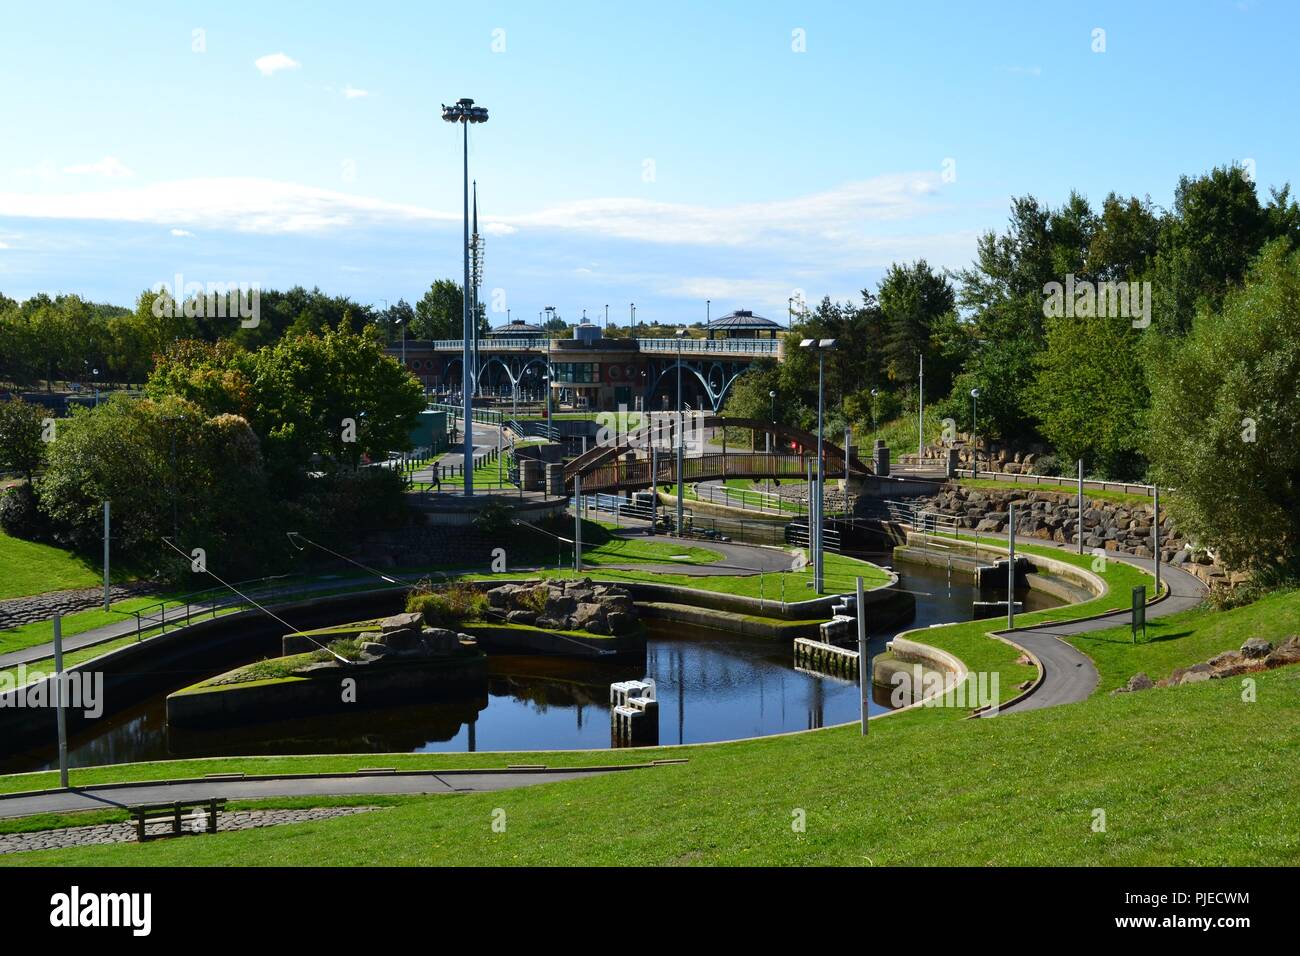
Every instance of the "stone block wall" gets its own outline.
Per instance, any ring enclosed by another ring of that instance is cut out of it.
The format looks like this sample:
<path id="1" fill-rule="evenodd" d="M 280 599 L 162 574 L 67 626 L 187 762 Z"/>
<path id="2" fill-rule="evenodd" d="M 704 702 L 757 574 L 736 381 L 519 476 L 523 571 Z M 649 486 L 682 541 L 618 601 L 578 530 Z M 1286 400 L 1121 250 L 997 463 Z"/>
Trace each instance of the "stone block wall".
<path id="1" fill-rule="evenodd" d="M 1077 544 L 1076 530 L 1078 515 L 1077 498 L 1072 494 L 1038 490 L 980 490 L 949 483 L 936 495 L 916 500 L 917 506 L 925 510 L 956 517 L 963 528 L 993 533 L 1006 533 L 1010 504 L 1016 504 L 1016 535 L 1022 539 L 1034 539 Z M 1151 504 L 1124 504 L 1085 498 L 1083 520 L 1083 545 L 1089 550 L 1097 548 L 1138 557 L 1151 557 L 1154 510 Z M 1245 576 L 1225 571 L 1205 550 L 1191 549 L 1170 516 L 1162 511 L 1160 541 L 1162 560 L 1194 574 L 1213 587 L 1240 584 Z"/>

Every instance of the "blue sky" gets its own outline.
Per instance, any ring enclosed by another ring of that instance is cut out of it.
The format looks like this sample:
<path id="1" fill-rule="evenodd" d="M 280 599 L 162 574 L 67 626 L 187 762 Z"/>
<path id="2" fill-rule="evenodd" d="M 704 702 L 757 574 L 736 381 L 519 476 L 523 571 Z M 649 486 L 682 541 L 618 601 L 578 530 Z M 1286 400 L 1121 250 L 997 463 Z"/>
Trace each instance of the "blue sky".
<path id="1" fill-rule="evenodd" d="M 416 298 L 436 276 L 460 277 L 461 144 L 459 130 L 439 119 L 439 104 L 469 95 L 492 111 L 490 123 L 470 129 L 470 159 L 487 243 L 484 297 L 527 319 L 552 304 L 567 318 L 604 315 L 622 324 L 634 300 L 641 321 L 676 322 L 746 308 L 783 320 L 789 295 L 855 297 L 893 261 L 919 258 L 954 268 L 970 262 L 977 233 L 1004 225 L 1010 196 L 1031 193 L 1056 204 L 1077 187 L 1097 203 L 1112 189 L 1167 205 L 1179 175 L 1250 159 L 1262 189 L 1296 179 L 1295 44 L 1300 6 L 1263 0 L 1118 3 L 815 3 L 557 3 L 253 3 L 7 4 L 0 44 L 0 291 L 14 297 L 61 291 L 127 304 L 143 289 L 181 273 L 186 280 L 313 286 L 373 303 Z"/>

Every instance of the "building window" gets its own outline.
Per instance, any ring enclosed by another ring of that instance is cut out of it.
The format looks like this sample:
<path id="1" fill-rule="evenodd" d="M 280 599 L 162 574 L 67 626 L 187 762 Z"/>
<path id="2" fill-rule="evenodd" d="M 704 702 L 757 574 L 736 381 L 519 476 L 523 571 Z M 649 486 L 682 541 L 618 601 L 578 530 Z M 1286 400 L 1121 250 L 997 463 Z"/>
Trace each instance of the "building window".
<path id="1" fill-rule="evenodd" d="M 555 380 L 560 383 L 581 384 L 599 383 L 601 379 L 600 374 L 600 367 L 598 363 L 556 363 L 555 368 Z"/>

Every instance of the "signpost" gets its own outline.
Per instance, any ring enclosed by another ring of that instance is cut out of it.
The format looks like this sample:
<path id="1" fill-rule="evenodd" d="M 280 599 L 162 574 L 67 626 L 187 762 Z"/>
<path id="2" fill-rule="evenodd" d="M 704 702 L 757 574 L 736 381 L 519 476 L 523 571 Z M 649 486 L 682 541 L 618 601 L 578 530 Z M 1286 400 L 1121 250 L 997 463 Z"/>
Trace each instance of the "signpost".
<path id="1" fill-rule="evenodd" d="M 1146 638 L 1145 625 L 1146 585 L 1139 585 L 1132 588 L 1132 642 L 1136 644 L 1139 628 L 1141 631 L 1144 642 Z"/>

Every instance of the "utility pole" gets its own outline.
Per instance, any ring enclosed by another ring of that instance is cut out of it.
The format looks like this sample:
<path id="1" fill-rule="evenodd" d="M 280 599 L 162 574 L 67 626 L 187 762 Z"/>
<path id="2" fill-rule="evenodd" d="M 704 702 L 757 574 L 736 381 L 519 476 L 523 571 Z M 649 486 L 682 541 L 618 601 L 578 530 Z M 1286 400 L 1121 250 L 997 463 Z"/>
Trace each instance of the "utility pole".
<path id="1" fill-rule="evenodd" d="M 918 400 L 918 466 L 923 455 L 924 447 L 924 377 L 923 354 L 919 354 Z"/>
<path id="2" fill-rule="evenodd" d="M 1159 491 L 1158 486 L 1153 485 L 1154 505 L 1153 536 L 1153 546 L 1154 558 L 1153 563 L 1155 587 L 1155 597 L 1159 598 L 1161 583 L 1160 556 L 1160 520 Z"/>
<path id="3" fill-rule="evenodd" d="M 1083 536 L 1084 502 L 1083 459 L 1078 459 L 1078 517 L 1076 529 L 1076 533 L 1078 544 L 1078 552 L 1081 556 L 1084 552 Z"/>
<path id="4" fill-rule="evenodd" d="M 58 744 L 58 758 L 61 789 L 69 789 L 68 752 L 65 706 L 65 677 L 63 667 L 63 652 L 61 626 L 61 614 L 56 612 L 53 617 L 53 632 L 55 673 L 56 713 Z"/>
<path id="5" fill-rule="evenodd" d="M 110 608 L 110 500 L 105 500 L 103 504 L 103 609 L 108 612 Z"/>
<path id="6" fill-rule="evenodd" d="M 683 533 L 684 511 L 684 449 L 682 383 L 682 339 L 686 332 L 685 328 L 677 330 L 678 350 L 677 373 L 677 435 L 676 464 L 677 497 L 676 518 L 676 533 L 680 538 Z"/>
<path id="7" fill-rule="evenodd" d="M 863 577 L 856 577 L 856 607 L 859 667 L 861 736 L 868 736 L 869 688 L 871 679 L 867 646 Z"/>
<path id="8" fill-rule="evenodd" d="M 1009 504 L 1008 520 L 1009 542 L 1008 573 L 1008 613 L 1007 626 L 1009 631 L 1014 628 L 1015 580 L 1015 567 L 1016 563 L 1015 544 L 1016 525 L 1015 520 L 1015 504 Z"/>
<path id="9" fill-rule="evenodd" d="M 574 474 L 574 500 L 575 522 L 574 553 L 574 568 L 577 573 L 582 571 L 582 558 L 581 529 L 582 513 L 581 482 L 580 475 Z"/>

